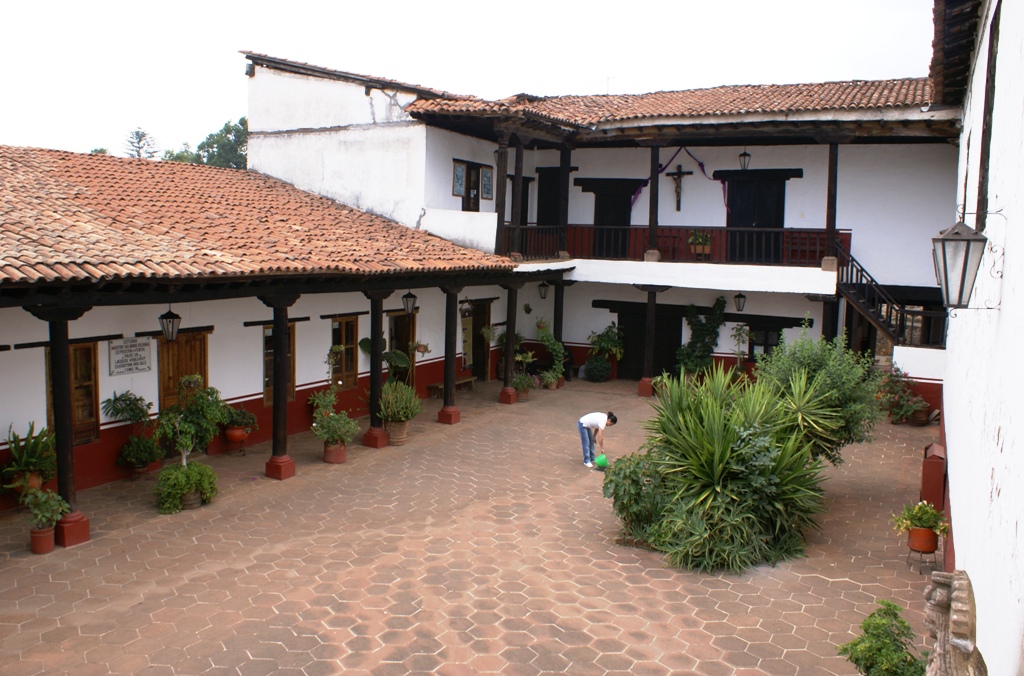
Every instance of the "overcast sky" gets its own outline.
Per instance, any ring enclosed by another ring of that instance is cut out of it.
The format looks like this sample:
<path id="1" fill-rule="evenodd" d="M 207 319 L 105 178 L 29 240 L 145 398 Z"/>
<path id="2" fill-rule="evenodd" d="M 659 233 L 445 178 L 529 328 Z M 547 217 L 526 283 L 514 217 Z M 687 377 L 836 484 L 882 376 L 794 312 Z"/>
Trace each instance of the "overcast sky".
<path id="1" fill-rule="evenodd" d="M 241 49 L 342 70 L 493 99 L 523 92 L 541 95 L 627 93 L 685 89 L 731 84 L 788 83 L 926 76 L 932 39 L 931 0 L 652 0 L 571 2 L 560 0 L 501 2 L 486 0 L 277 0 L 71 1 L 13 0 L 0 6 L 4 36 L 0 44 L 0 144 L 44 147 L 86 152 L 100 146 L 122 155 L 125 136 L 138 126 L 153 135 L 162 149 L 195 146 L 210 133 L 247 113 L 245 63 Z"/>

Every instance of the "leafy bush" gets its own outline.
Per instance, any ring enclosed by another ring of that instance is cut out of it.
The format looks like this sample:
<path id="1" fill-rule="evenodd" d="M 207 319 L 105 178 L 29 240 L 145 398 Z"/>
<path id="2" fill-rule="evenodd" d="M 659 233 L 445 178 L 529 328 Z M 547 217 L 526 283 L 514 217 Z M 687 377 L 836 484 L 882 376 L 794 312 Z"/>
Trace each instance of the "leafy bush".
<path id="1" fill-rule="evenodd" d="M 182 509 L 182 499 L 184 495 L 193 491 L 198 491 L 203 504 L 209 503 L 218 493 L 216 472 L 207 465 L 198 462 L 194 462 L 184 466 L 175 464 L 166 467 L 159 473 L 154 491 L 159 499 L 158 508 L 161 513 L 167 514 L 176 513 Z"/>
<path id="2" fill-rule="evenodd" d="M 182 376 L 178 384 L 178 402 L 160 411 L 153 436 L 158 440 L 167 440 L 180 455 L 182 465 L 187 464 L 187 456 L 195 449 L 205 450 L 211 440 L 220 432 L 219 427 L 227 421 L 226 408 L 218 390 L 212 387 L 204 387 L 203 377 L 199 375 Z"/>
<path id="3" fill-rule="evenodd" d="M 774 563 L 804 552 L 803 532 L 817 526 L 813 516 L 822 511 L 821 463 L 810 456 L 817 434 L 827 435 L 832 408 L 823 407 L 815 385 L 805 386 L 803 399 L 798 402 L 770 381 L 734 380 L 728 370 L 716 365 L 702 381 L 666 377 L 658 391 L 654 418 L 644 423 L 649 434 L 646 448 L 660 481 L 650 484 L 663 502 L 651 502 L 660 510 L 656 522 L 648 525 L 632 515 L 643 514 L 630 498 L 637 490 L 626 481 L 630 473 L 643 473 L 625 464 L 617 480 L 623 487 L 609 486 L 614 508 L 626 532 L 634 534 L 643 529 L 651 546 L 667 553 L 668 563 L 702 571 L 726 570 L 736 572 L 761 563 Z M 806 374 L 798 373 L 796 378 L 806 380 Z"/>
<path id="4" fill-rule="evenodd" d="M 347 411 L 333 412 L 328 409 L 319 409 L 314 414 L 311 430 L 319 440 L 329 445 L 347 444 L 358 434 L 359 428 L 358 423 L 349 417 Z"/>
<path id="5" fill-rule="evenodd" d="M 255 413 L 242 408 L 225 404 L 225 426 L 230 427 L 247 428 L 250 432 L 258 429 L 258 419 Z"/>
<path id="6" fill-rule="evenodd" d="M 662 490 L 660 473 L 649 453 L 635 453 L 616 459 L 606 471 L 603 483 L 603 496 L 613 500 L 613 512 L 621 520 L 625 534 L 638 540 L 651 542 L 651 528 L 659 521 L 668 502 L 668 497 Z"/>
<path id="7" fill-rule="evenodd" d="M 584 369 L 586 379 L 595 382 L 603 382 L 608 380 L 611 375 L 611 365 L 607 358 L 603 355 L 594 355 L 587 359 Z"/>
<path id="8" fill-rule="evenodd" d="M 57 465 L 54 434 L 45 426 L 36 433 L 33 422 L 29 424 L 27 434 L 23 437 L 13 431 L 13 425 L 9 427 L 7 442 L 11 458 L 2 470 L 6 482 L 4 487 L 11 488 L 19 484 L 18 475 L 29 473 L 38 473 L 45 484 L 57 474 Z"/>
<path id="9" fill-rule="evenodd" d="M 510 384 L 517 392 L 525 392 L 535 387 L 536 383 L 534 376 L 524 372 L 517 372 L 512 378 Z"/>
<path id="10" fill-rule="evenodd" d="M 380 416 L 385 421 L 392 422 L 407 421 L 412 419 L 422 411 L 422 402 L 414 388 L 400 381 L 389 381 L 383 384 L 380 400 Z"/>
<path id="11" fill-rule="evenodd" d="M 921 501 L 917 503 L 905 505 L 900 514 L 893 514 L 894 529 L 899 535 L 908 532 L 912 528 L 926 528 L 932 530 L 940 536 L 945 536 L 948 532 L 949 526 L 945 519 L 944 515 L 931 504 L 925 501 Z"/>
<path id="12" fill-rule="evenodd" d="M 119 450 L 119 464 L 133 466 L 144 466 L 161 459 L 165 455 L 155 440 L 149 437 L 131 436 Z"/>
<path id="13" fill-rule="evenodd" d="M 883 600 L 878 602 L 880 608 L 871 613 L 861 624 L 862 635 L 839 647 L 838 654 L 846 657 L 864 676 L 924 676 L 926 665 L 924 661 L 916 657 L 910 650 L 914 635 L 908 623 L 900 615 L 901 607 L 889 601 Z"/>
<path id="14" fill-rule="evenodd" d="M 132 424 L 146 423 L 150 422 L 150 413 L 153 403 L 148 401 L 143 397 L 128 390 L 118 395 L 115 390 L 112 396 L 102 402 L 101 407 L 103 414 L 115 420 Z"/>
<path id="15" fill-rule="evenodd" d="M 599 333 L 594 331 L 588 337 L 591 347 L 589 354 L 593 356 L 603 356 L 609 359 L 613 357 L 621 360 L 624 353 L 624 335 L 621 329 L 617 325 L 613 322 Z"/>
<path id="16" fill-rule="evenodd" d="M 684 315 L 690 330 L 690 340 L 677 350 L 677 361 L 679 370 L 688 374 L 695 374 L 702 373 L 710 369 L 713 364 L 713 352 L 718 343 L 720 329 L 724 322 L 724 314 L 726 302 L 724 297 L 719 297 L 705 317 L 701 319 L 696 307 L 692 304 L 687 307 Z"/>
<path id="17" fill-rule="evenodd" d="M 871 355 L 855 353 L 846 347 L 845 333 L 828 342 L 823 338 L 813 339 L 808 336 L 808 327 L 806 321 L 799 338 L 791 342 L 781 341 L 770 356 L 757 355 L 757 379 L 771 380 L 784 389 L 789 388 L 799 370 L 806 370 L 808 382 L 816 382 L 824 404 L 837 410 L 839 423 L 830 441 L 815 444 L 814 457 L 823 457 L 835 466 L 842 463 L 841 448 L 849 444 L 868 441 L 873 427 L 881 417 L 878 398 L 881 375 L 873 369 Z"/>
<path id="18" fill-rule="evenodd" d="M 52 490 L 44 489 L 28 489 L 21 495 L 20 502 L 28 508 L 33 529 L 41 530 L 54 527 L 61 517 L 70 512 L 70 505 L 59 495 Z"/>

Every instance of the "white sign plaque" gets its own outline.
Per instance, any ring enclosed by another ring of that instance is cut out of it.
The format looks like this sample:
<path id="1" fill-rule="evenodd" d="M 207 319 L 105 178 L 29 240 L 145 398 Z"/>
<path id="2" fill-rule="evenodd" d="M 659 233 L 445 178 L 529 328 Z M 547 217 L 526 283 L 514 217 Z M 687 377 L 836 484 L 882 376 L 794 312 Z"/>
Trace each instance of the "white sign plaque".
<path id="1" fill-rule="evenodd" d="M 152 360 L 151 337 L 130 337 L 109 341 L 109 370 L 111 376 L 152 371 Z"/>

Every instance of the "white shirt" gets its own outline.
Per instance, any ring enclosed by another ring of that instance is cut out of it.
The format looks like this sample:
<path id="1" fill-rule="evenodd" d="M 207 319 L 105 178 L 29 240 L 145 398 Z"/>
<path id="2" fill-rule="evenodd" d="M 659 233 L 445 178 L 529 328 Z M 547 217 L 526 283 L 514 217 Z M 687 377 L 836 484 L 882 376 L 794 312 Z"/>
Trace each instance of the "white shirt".
<path id="1" fill-rule="evenodd" d="M 579 423 L 583 425 L 584 428 L 605 430 L 608 418 L 607 413 L 594 412 L 583 416 L 579 419 Z"/>

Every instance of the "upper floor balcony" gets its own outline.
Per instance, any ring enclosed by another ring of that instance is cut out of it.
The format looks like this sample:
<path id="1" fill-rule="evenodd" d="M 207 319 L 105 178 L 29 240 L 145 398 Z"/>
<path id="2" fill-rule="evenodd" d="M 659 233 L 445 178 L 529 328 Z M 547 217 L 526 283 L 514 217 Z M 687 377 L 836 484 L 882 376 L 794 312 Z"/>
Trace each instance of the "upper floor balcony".
<path id="1" fill-rule="evenodd" d="M 658 226 L 656 244 L 662 262 L 670 262 L 818 267 L 824 257 L 836 255 L 825 229 L 686 226 Z M 520 253 L 525 261 L 557 258 L 560 251 L 567 251 L 570 258 L 644 261 L 644 253 L 650 249 L 650 232 L 647 226 L 603 226 L 570 224 L 566 226 L 505 225 L 502 254 Z M 837 229 L 836 238 L 848 251 L 851 243 L 851 231 Z"/>

